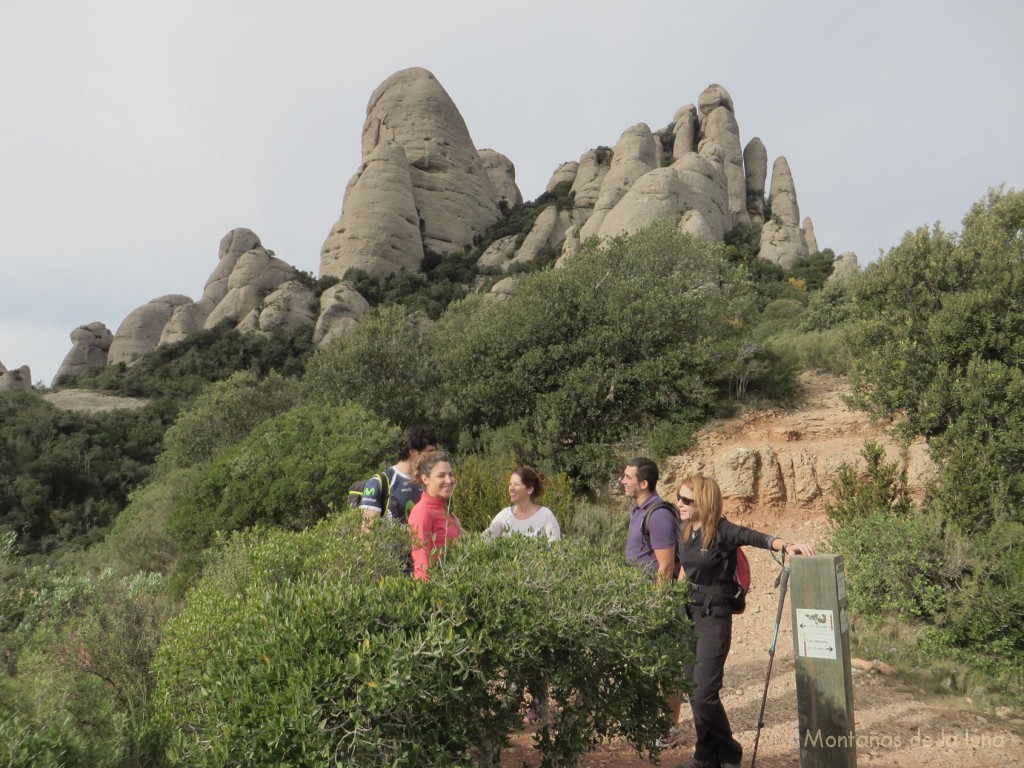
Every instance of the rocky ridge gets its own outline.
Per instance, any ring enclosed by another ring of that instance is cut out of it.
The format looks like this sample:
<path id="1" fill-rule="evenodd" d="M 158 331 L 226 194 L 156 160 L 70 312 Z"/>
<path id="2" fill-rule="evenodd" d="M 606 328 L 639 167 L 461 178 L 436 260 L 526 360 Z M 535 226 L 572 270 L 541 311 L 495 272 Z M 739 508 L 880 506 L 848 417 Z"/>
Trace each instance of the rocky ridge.
<path id="1" fill-rule="evenodd" d="M 529 232 L 495 241 L 478 262 L 503 273 L 552 251 L 559 256 L 557 267 L 573 256 L 588 237 L 602 239 L 635 232 L 658 220 L 670 220 L 684 233 L 719 242 L 738 223 L 761 227 L 761 255 L 785 267 L 818 248 L 812 221 L 800 215 L 793 176 L 784 156 L 773 161 L 769 196 L 765 200 L 768 154 L 761 139 L 754 137 L 744 147 L 732 97 L 722 85 L 712 84 L 675 113 L 669 129 L 656 134 L 643 122 L 626 129 L 614 148 L 597 147 L 558 165 L 546 187 L 549 192 L 569 187 L 572 204 L 543 209 Z M 495 149 L 477 149 L 456 104 L 431 72 L 414 66 L 391 75 L 371 94 L 361 135 L 362 162 L 345 189 L 340 216 L 328 232 L 320 254 L 320 275 L 341 278 L 353 267 L 379 278 L 400 271 L 419 272 L 428 252 L 440 257 L 474 245 L 507 210 L 522 203 L 512 160 Z M 72 347 L 56 376 L 73 375 L 99 363 L 129 363 L 139 355 L 225 321 L 247 333 L 311 333 L 320 345 L 357 324 L 369 307 L 349 285 L 317 297 L 301 273 L 266 249 L 252 230 L 237 227 L 222 238 L 218 261 L 198 301 L 177 293 L 158 297 L 130 312 L 114 333 L 98 322 L 77 327 L 72 333 Z M 856 255 L 843 254 L 836 272 L 856 270 Z M 514 280 L 495 285 L 496 298 L 506 298 L 516 289 Z"/>

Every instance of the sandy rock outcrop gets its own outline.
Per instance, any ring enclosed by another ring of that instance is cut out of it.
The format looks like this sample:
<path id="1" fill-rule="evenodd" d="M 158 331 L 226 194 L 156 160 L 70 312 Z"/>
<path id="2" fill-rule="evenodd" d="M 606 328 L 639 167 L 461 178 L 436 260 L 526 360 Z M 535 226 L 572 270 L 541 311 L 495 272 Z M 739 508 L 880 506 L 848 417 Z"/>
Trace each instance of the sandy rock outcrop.
<path id="1" fill-rule="evenodd" d="M 338 336 L 350 332 L 369 311 L 371 307 L 366 300 L 351 284 L 343 282 L 327 288 L 320 297 L 320 311 L 314 330 L 313 341 L 316 346 L 322 347 Z"/>
<path id="2" fill-rule="evenodd" d="M 399 143 L 382 141 L 374 147 L 347 186 L 341 215 L 322 246 L 320 265 L 320 275 L 343 278 L 350 267 L 364 270 L 373 277 L 381 277 L 403 270 L 416 271 L 420 269 L 424 254 L 420 223 L 409 164 L 404 150 Z"/>
<path id="3" fill-rule="evenodd" d="M 637 179 L 618 203 L 606 215 L 597 234 L 600 238 L 614 237 L 638 231 L 658 221 L 669 219 L 675 221 L 680 215 L 683 208 L 682 202 L 684 191 L 680 175 L 673 167 L 654 169 Z"/>
<path id="4" fill-rule="evenodd" d="M 203 329 L 206 319 L 227 294 L 229 279 L 239 258 L 245 253 L 263 247 L 260 239 L 252 230 L 245 228 L 235 228 L 223 236 L 220 242 L 218 252 L 218 264 L 205 283 L 203 295 L 198 302 L 178 305 L 165 325 L 159 341 L 160 345 L 179 342 L 195 331 Z"/>
<path id="5" fill-rule="evenodd" d="M 746 177 L 744 167 L 743 149 L 740 141 L 739 128 L 732 109 L 723 105 L 714 109 L 702 119 L 701 128 L 702 137 L 717 142 L 722 149 L 722 156 L 727 182 L 729 220 L 727 229 L 739 223 L 748 223 L 746 196 Z"/>
<path id="6" fill-rule="evenodd" d="M 746 177 L 746 202 L 748 218 L 751 223 L 757 225 L 762 225 L 764 221 L 765 188 L 767 177 L 767 152 L 760 138 L 755 137 L 744 148 L 743 159 Z"/>
<path id="7" fill-rule="evenodd" d="M 509 276 L 499 281 L 493 285 L 491 289 L 483 298 L 487 301 L 492 301 L 501 302 L 506 301 L 515 293 L 519 280 L 519 276 Z"/>
<path id="8" fill-rule="evenodd" d="M 710 427 L 698 434 L 693 448 L 664 462 L 663 471 L 668 488 L 690 472 L 701 472 L 716 477 L 731 510 L 747 510 L 753 507 L 785 507 L 820 511 L 842 466 L 864 468 L 865 462 L 860 453 L 865 442 L 873 440 L 884 447 L 888 461 L 896 461 L 907 473 L 909 489 L 919 496 L 937 475 L 924 440 L 918 440 L 904 448 L 889 435 L 886 424 L 875 424 L 865 413 L 850 410 L 843 399 L 847 389 L 845 378 L 806 371 L 801 376 L 801 396 L 794 408 L 750 413 Z"/>
<path id="9" fill-rule="evenodd" d="M 32 380 L 30 366 L 24 365 L 16 369 L 8 370 L 0 362 L 0 391 L 28 391 L 32 389 Z"/>
<path id="10" fill-rule="evenodd" d="M 548 249 L 559 252 L 565 239 L 567 230 L 575 223 L 573 213 L 567 210 L 559 210 L 552 205 L 544 209 L 538 216 L 533 226 L 512 260 L 514 264 L 533 262 L 542 250 Z"/>
<path id="11" fill-rule="evenodd" d="M 570 189 L 577 177 L 580 164 L 578 161 L 567 161 L 559 165 L 554 172 L 548 182 L 545 189 L 546 192 L 552 192 L 559 184 L 566 183 L 570 184 Z"/>
<path id="12" fill-rule="evenodd" d="M 676 113 L 673 119 L 673 131 L 674 135 L 673 156 L 675 161 L 690 152 L 696 151 L 697 145 L 698 121 L 696 107 L 690 103 L 680 108 Z"/>
<path id="13" fill-rule="evenodd" d="M 518 236 L 510 235 L 492 242 L 476 262 L 479 268 L 496 268 L 504 271 L 508 269 L 516 253 Z"/>
<path id="14" fill-rule="evenodd" d="M 239 323 L 251 312 L 261 306 L 264 299 L 284 283 L 297 277 L 298 271 L 287 263 L 273 256 L 262 245 L 244 253 L 238 258 L 228 278 L 226 294 L 207 317 L 203 328 L 210 329 L 226 319 Z"/>
<path id="15" fill-rule="evenodd" d="M 819 253 L 819 249 L 814 230 L 813 221 L 808 217 L 804 217 L 802 224 L 801 229 L 809 254 Z"/>
<path id="16" fill-rule="evenodd" d="M 581 157 L 578 164 L 578 171 L 570 191 L 574 194 L 574 203 L 577 209 L 593 209 L 597 202 L 603 182 L 611 166 L 614 151 L 606 148 L 597 148 L 586 151 Z"/>
<path id="17" fill-rule="evenodd" d="M 833 271 L 828 279 L 837 279 L 855 273 L 859 268 L 857 256 L 854 252 L 845 252 L 836 259 L 833 266 Z"/>
<path id="18" fill-rule="evenodd" d="M 280 334 L 286 337 L 293 337 L 310 333 L 316 324 L 318 313 L 314 308 L 319 306 L 314 300 L 314 292 L 308 284 L 297 280 L 289 280 L 281 285 L 263 300 L 255 330 L 264 334 Z"/>
<path id="19" fill-rule="evenodd" d="M 681 193 L 680 206 L 685 212 L 679 222 L 679 230 L 709 240 L 722 240 L 727 230 L 727 223 L 729 219 L 727 183 L 724 167 L 717 143 L 705 139 L 702 143 L 700 153 L 691 152 L 682 157 L 671 166 L 679 175 L 681 183 Z"/>
<path id="20" fill-rule="evenodd" d="M 362 156 L 365 163 L 381 143 L 394 142 L 402 147 L 408 161 L 413 193 L 425 247 L 442 254 L 463 248 L 500 218 L 489 179 L 463 119 L 451 98 L 432 73 L 422 68 L 414 67 L 397 72 L 385 80 L 371 95 L 362 134 Z"/>
<path id="21" fill-rule="evenodd" d="M 190 297 L 177 294 L 172 294 L 157 298 L 134 310 L 122 321 L 114 335 L 107 357 L 107 364 L 129 363 L 135 358 L 153 350 L 160 344 L 165 327 L 177 308 L 194 304 Z"/>
<path id="22" fill-rule="evenodd" d="M 773 165 L 769 204 L 771 211 L 771 220 L 765 223 L 761 233 L 760 256 L 785 268 L 793 266 L 798 260 L 807 256 L 809 252 L 800 227 L 800 217 L 793 177 L 785 157 L 779 156 Z"/>
<path id="23" fill-rule="evenodd" d="M 492 149 L 485 148 L 478 151 L 479 156 L 493 192 L 492 202 L 500 209 L 503 203 L 508 209 L 523 203 L 523 198 L 515 180 L 515 167 L 511 160 L 504 155 Z"/>
<path id="24" fill-rule="evenodd" d="M 95 366 L 106 363 L 109 350 L 114 336 L 103 323 L 98 321 L 85 325 L 79 326 L 70 333 L 72 348 L 65 357 L 54 378 L 54 383 L 63 375 L 78 375 Z"/>
<path id="25" fill-rule="evenodd" d="M 642 122 L 627 129 L 620 138 L 614 149 L 611 164 L 601 184 L 601 189 L 594 207 L 594 212 L 582 227 L 580 237 L 584 241 L 600 232 L 602 222 L 607 215 L 625 195 L 636 180 L 659 166 L 660 154 L 660 144 L 647 125 Z M 584 163 L 581 159 L 581 170 Z"/>

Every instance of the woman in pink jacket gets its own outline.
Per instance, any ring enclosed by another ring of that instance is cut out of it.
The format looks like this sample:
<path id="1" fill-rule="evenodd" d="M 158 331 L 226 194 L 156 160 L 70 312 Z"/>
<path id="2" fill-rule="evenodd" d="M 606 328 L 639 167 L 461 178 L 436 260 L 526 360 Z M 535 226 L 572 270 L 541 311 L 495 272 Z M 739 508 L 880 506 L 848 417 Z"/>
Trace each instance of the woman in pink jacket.
<path id="1" fill-rule="evenodd" d="M 416 469 L 416 476 L 425 490 L 409 514 L 408 525 L 412 538 L 413 577 L 426 582 L 429 567 L 444 555 L 449 542 L 453 541 L 464 532 L 460 522 L 455 515 L 448 512 L 448 504 L 455 486 L 455 477 L 450 461 L 445 454 L 436 452 L 423 455 Z"/>

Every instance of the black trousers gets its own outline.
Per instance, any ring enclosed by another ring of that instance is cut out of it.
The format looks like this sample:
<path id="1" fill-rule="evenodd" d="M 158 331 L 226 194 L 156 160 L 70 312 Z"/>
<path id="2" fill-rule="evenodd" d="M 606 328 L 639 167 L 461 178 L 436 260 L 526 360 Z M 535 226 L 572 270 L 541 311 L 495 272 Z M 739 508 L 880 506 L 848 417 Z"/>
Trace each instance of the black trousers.
<path id="1" fill-rule="evenodd" d="M 690 614 L 696 629 L 695 665 L 686 670 L 693 680 L 695 685 L 690 700 L 696 736 L 695 759 L 717 763 L 741 763 L 743 751 L 739 742 L 733 738 L 730 724 L 720 698 L 724 675 L 724 667 L 731 646 L 732 616 L 728 609 L 713 609 L 718 615 L 703 615 L 701 607 L 693 606 Z"/>

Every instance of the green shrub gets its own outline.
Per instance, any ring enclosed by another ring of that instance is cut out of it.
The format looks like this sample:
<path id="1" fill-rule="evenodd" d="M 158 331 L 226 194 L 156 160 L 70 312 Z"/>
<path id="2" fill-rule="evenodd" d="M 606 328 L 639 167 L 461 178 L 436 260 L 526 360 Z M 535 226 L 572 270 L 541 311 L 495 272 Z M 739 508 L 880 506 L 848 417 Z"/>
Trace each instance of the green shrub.
<path id="1" fill-rule="evenodd" d="M 158 684 L 158 718 L 174 764 L 196 766 L 342 766 L 487 764 L 510 732 L 520 729 L 524 691 L 549 690 L 549 719 L 536 738 L 547 765 L 570 765 L 602 737 L 622 736 L 643 751 L 667 725 L 662 703 L 665 690 L 680 690 L 688 626 L 676 607 L 679 594 L 654 588 L 644 573 L 577 540 L 551 545 L 522 537 L 504 537 L 493 544 L 468 535 L 433 569 L 430 583 L 415 582 L 398 573 L 401 564 L 381 554 L 382 536 L 396 530 L 385 525 L 368 536 L 357 536 L 358 515 L 298 534 L 236 535 L 219 563 L 191 594 L 188 608 L 170 624 L 155 667 Z M 286 577 L 272 579 L 278 558 L 295 564 L 294 548 L 306 549 L 308 562 L 301 572 L 286 564 Z"/>
<path id="2" fill-rule="evenodd" d="M 332 508 L 342 508 L 347 502 L 348 486 L 378 469 L 393 455 L 399 430 L 356 404 L 336 406 L 302 405 L 262 423 L 235 447 L 223 453 L 197 475 L 168 519 L 168 532 L 182 554 L 175 586 L 186 583 L 198 566 L 196 559 L 209 544 L 215 531 L 233 531 L 260 524 L 299 529 L 323 519 Z"/>

